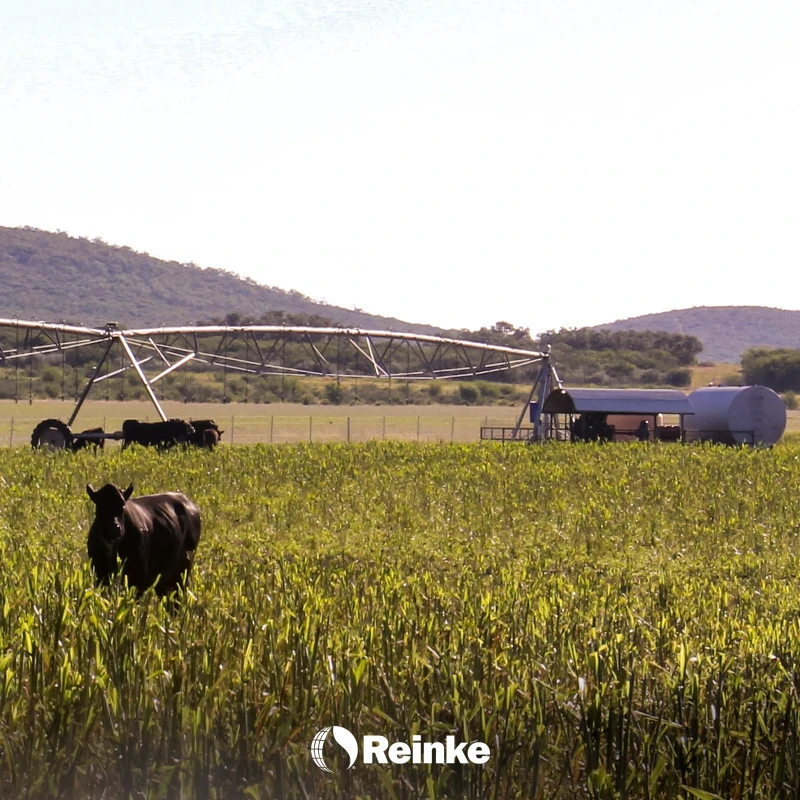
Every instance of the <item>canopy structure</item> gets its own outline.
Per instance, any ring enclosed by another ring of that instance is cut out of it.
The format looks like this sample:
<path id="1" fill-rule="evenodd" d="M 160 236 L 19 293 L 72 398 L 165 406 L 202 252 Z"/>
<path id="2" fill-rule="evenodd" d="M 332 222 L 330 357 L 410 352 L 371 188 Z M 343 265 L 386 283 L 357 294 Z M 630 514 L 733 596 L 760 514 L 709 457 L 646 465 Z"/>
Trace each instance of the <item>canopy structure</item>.
<path id="1" fill-rule="evenodd" d="M 694 412 L 689 398 L 680 390 L 558 388 L 547 395 L 542 409 L 550 421 L 549 436 L 573 441 L 680 441 L 683 437 L 683 417 Z M 681 424 L 664 424 L 664 416 L 678 416 Z"/>
<path id="2" fill-rule="evenodd" d="M 627 389 L 606 389 L 576 388 L 574 389 L 556 389 L 547 396 L 542 411 L 553 414 L 577 414 L 592 413 L 622 415 L 651 415 L 666 414 L 683 415 L 692 414 L 693 410 L 688 396 L 679 390 Z"/>

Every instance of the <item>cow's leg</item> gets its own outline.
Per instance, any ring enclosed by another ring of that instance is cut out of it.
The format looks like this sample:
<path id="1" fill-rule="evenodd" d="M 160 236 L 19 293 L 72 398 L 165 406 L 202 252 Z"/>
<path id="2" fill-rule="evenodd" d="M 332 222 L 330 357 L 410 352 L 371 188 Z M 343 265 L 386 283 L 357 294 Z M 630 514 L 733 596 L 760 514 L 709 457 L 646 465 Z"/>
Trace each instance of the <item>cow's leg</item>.
<path id="1" fill-rule="evenodd" d="M 184 553 L 179 564 L 176 580 L 176 586 L 183 592 L 191 570 L 192 562 L 192 553 Z"/>
<path id="2" fill-rule="evenodd" d="M 160 576 L 155 586 L 155 591 L 160 598 L 173 593 L 177 584 L 174 575 L 164 575 Z"/>
<path id="3" fill-rule="evenodd" d="M 175 593 L 182 594 L 191 568 L 192 561 L 191 554 L 183 553 L 179 559 L 172 574 L 165 575 L 160 577 L 155 587 L 156 592 L 161 597 L 168 595 L 173 595 L 172 600 L 175 600 Z"/>

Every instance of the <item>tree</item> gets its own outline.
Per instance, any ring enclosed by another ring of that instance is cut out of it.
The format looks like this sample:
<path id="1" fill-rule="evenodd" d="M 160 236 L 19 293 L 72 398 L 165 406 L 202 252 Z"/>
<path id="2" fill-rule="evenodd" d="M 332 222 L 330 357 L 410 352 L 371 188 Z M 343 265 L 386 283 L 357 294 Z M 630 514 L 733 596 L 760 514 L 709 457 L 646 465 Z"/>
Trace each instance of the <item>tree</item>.
<path id="1" fill-rule="evenodd" d="M 746 384 L 758 384 L 766 386 L 778 392 L 795 391 L 800 391 L 800 350 L 788 348 L 773 349 L 769 348 L 749 348 L 743 355 L 741 360 L 743 377 Z"/>

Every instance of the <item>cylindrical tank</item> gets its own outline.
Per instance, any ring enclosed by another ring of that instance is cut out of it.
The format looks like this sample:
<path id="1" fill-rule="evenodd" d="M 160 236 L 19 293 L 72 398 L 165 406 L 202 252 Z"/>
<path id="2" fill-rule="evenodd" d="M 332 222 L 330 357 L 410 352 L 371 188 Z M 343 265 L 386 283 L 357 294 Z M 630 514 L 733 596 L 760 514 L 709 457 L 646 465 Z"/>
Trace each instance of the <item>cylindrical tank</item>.
<path id="1" fill-rule="evenodd" d="M 706 387 L 695 390 L 688 396 L 694 413 L 683 418 L 687 441 L 709 441 L 728 444 L 772 445 L 778 442 L 786 427 L 786 408 L 781 398 L 772 390 L 763 386 L 744 386 L 740 387 Z"/>

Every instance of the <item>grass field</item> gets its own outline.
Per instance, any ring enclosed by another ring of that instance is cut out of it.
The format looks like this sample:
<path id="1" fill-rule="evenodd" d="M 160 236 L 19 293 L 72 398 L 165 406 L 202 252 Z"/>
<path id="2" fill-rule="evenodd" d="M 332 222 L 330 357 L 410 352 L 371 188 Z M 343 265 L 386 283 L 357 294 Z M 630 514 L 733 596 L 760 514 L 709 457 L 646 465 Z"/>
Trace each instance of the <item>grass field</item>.
<path id="1" fill-rule="evenodd" d="M 3 797 L 392 798 L 789 798 L 800 793 L 800 446 L 791 442 L 770 450 L 635 445 L 522 447 L 374 442 L 365 444 L 233 447 L 163 454 L 141 450 L 53 455 L 19 448 L 0 451 L 0 793 Z M 190 593 L 171 611 L 149 596 L 140 602 L 124 591 L 95 591 L 84 551 L 91 510 L 85 482 L 135 483 L 137 493 L 181 488 L 201 506 L 204 527 Z M 330 749 L 331 775 L 312 765 L 308 745 L 317 730 L 333 724 L 407 743 L 417 732 L 426 740 L 480 740 L 492 748 L 489 763 L 479 766 L 346 766 Z"/>
<path id="2" fill-rule="evenodd" d="M 691 367 L 692 380 L 690 389 L 696 389 L 710 384 L 719 385 L 724 383 L 733 376 L 737 377 L 737 385 L 741 380 L 741 367 L 737 364 L 721 364 L 710 366 L 702 366 L 696 365 Z"/>
<path id="3" fill-rule="evenodd" d="M 214 418 L 225 432 L 222 443 L 267 443 L 345 441 L 352 441 L 365 441 L 371 439 L 396 439 L 412 441 L 474 441 L 479 439 L 481 424 L 514 425 L 520 408 L 492 406 L 425 405 L 421 406 L 347 406 L 284 404 L 187 404 L 165 402 L 164 408 L 169 417 L 201 419 Z M 29 444 L 32 430 L 39 421 L 49 418 L 69 419 L 74 404 L 55 401 L 36 401 L 32 404 L 0 400 L 0 446 Z M 86 401 L 72 430 L 101 426 L 108 431 L 120 430 L 123 421 L 130 418 L 158 420 L 155 408 L 148 402 L 120 402 Z"/>
<path id="4" fill-rule="evenodd" d="M 428 442 L 470 442 L 479 440 L 481 425 L 514 426 L 520 408 L 489 406 L 424 405 L 420 406 L 345 406 L 290 404 L 187 404 L 166 402 L 163 407 L 170 417 L 202 419 L 213 417 L 224 431 L 222 443 L 277 443 L 369 441 L 386 439 Z M 69 419 L 74 404 L 55 401 L 36 401 L 32 404 L 0 401 L 0 447 L 29 445 L 32 430 L 39 421 L 49 418 Z M 76 431 L 99 426 L 108 431 L 120 430 L 123 421 L 130 418 L 157 420 L 153 405 L 145 402 L 119 402 L 87 401 L 73 427 Z M 789 411 L 786 432 L 800 432 L 800 411 Z"/>

